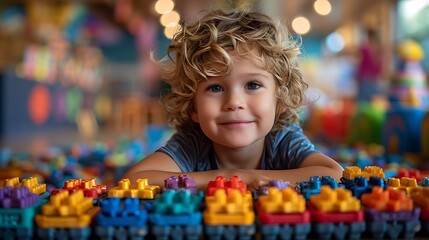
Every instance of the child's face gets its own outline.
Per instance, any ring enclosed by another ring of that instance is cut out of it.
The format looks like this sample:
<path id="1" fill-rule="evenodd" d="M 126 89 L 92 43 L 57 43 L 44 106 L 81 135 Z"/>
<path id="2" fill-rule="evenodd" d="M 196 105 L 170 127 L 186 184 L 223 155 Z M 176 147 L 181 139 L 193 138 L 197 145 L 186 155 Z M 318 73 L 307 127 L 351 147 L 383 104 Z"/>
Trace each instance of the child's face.
<path id="1" fill-rule="evenodd" d="M 277 105 L 277 100 L 275 96 L 276 85 L 273 75 L 254 63 L 252 60 L 234 54 L 234 66 L 231 73 L 225 76 L 211 77 L 207 81 L 203 81 L 199 83 L 195 100 L 196 112 L 191 116 L 194 121 L 199 123 L 204 133 L 216 144 L 229 148 L 242 148 L 256 143 L 263 144 L 265 137 L 271 130 L 275 121 Z"/>

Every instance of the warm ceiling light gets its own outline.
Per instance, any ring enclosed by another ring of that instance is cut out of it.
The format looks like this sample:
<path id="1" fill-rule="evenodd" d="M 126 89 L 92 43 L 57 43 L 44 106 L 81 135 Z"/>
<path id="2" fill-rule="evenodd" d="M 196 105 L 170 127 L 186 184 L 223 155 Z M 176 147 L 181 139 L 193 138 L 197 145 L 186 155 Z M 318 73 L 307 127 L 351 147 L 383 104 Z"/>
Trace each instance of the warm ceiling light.
<path id="1" fill-rule="evenodd" d="M 304 17 L 296 17 L 292 22 L 292 28 L 296 33 L 300 34 L 304 34 L 308 33 L 311 27 L 310 23 L 308 19 Z"/>
<path id="2" fill-rule="evenodd" d="M 166 27 L 164 30 L 164 34 L 168 39 L 172 39 L 175 33 L 177 33 L 181 28 L 181 26 L 180 25 L 176 25 L 171 27 Z"/>
<path id="3" fill-rule="evenodd" d="M 155 5 L 155 11 L 159 14 L 166 14 L 170 12 L 174 9 L 174 2 L 171 0 L 158 0 Z"/>
<path id="4" fill-rule="evenodd" d="M 314 9 L 318 14 L 323 15 L 328 15 L 331 11 L 332 8 L 330 2 L 327 0 L 316 0 L 314 3 Z"/>
<path id="5" fill-rule="evenodd" d="M 161 16 L 160 21 L 162 26 L 167 27 L 172 27 L 176 25 L 177 25 L 180 20 L 180 15 L 174 10 L 170 12 Z"/>

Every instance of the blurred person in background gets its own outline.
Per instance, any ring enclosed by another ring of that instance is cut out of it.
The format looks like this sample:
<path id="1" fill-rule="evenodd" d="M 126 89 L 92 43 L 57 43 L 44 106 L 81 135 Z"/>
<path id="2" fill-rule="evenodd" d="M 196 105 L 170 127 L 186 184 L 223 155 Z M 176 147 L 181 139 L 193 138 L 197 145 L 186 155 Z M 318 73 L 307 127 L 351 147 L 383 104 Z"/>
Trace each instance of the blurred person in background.
<path id="1" fill-rule="evenodd" d="M 356 73 L 357 87 L 357 102 L 369 102 L 373 97 L 382 93 L 381 77 L 383 68 L 382 54 L 380 41 L 378 33 L 373 29 L 366 29 L 366 39 L 363 41 L 358 50 L 358 57 Z"/>

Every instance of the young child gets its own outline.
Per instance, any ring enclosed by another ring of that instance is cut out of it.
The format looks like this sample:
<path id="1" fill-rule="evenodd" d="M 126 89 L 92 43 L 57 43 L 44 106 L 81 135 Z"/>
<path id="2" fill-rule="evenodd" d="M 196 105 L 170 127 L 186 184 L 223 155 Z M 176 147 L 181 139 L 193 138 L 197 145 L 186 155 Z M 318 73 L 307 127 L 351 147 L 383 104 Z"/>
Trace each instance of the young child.
<path id="1" fill-rule="evenodd" d="M 343 170 L 337 162 L 317 151 L 299 126 L 297 113 L 305 100 L 304 92 L 308 86 L 298 66 L 299 46 L 288 34 L 287 30 L 267 16 L 260 13 L 216 10 L 206 14 L 202 19 L 192 25 L 183 25 L 181 30 L 176 34 L 168 50 L 168 55 L 159 62 L 163 73 L 162 78 L 172 87 L 162 99 L 171 124 L 178 130 L 165 145 L 133 166 L 124 176 L 132 181 L 141 178 L 148 178 L 151 184 L 164 186 L 163 180 L 168 177 L 185 173 L 194 178 L 200 187 L 204 187 L 217 176 L 229 177 L 235 175 L 253 187 L 270 179 L 282 179 L 294 184 L 301 181 L 308 181 L 311 176 L 329 175 L 339 180 Z"/>

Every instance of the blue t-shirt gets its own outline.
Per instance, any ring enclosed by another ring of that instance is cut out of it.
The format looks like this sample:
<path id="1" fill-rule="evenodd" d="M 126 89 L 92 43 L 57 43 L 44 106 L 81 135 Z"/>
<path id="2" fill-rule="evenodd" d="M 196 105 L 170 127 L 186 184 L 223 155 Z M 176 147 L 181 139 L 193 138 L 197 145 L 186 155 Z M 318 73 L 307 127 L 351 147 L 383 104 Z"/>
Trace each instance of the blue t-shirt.
<path id="1" fill-rule="evenodd" d="M 178 165 L 182 172 L 190 172 L 214 170 L 219 169 L 218 163 L 212 145 L 211 140 L 206 137 L 199 126 L 197 125 L 183 128 L 177 132 L 167 141 L 166 145 L 156 150 L 162 152 L 170 156 Z M 319 152 L 314 149 L 314 145 L 310 141 L 304 134 L 302 128 L 297 124 L 291 124 L 284 129 L 272 132 L 266 136 L 261 169 L 266 170 L 282 170 L 298 168 L 306 157 L 313 153 Z"/>

